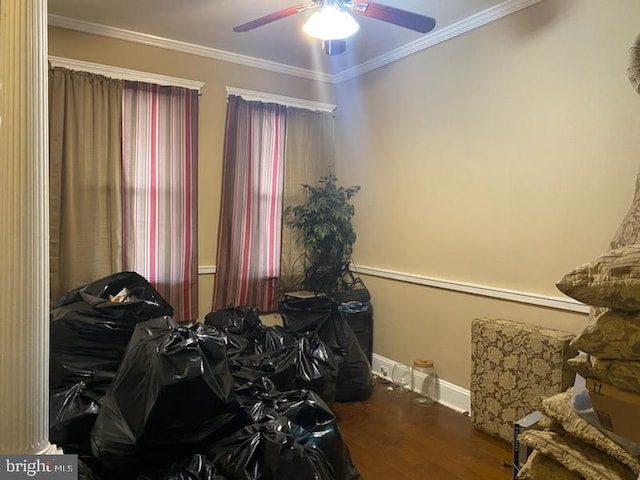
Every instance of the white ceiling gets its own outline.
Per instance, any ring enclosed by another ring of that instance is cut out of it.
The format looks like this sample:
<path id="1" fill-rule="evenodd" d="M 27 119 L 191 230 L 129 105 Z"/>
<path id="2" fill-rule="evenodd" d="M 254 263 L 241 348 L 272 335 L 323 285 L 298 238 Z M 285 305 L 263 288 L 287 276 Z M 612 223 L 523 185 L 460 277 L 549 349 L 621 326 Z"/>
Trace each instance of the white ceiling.
<path id="1" fill-rule="evenodd" d="M 433 31 L 423 34 L 367 17 L 354 16 L 360 25 L 359 33 L 347 40 L 347 52 L 336 56 L 327 56 L 322 51 L 320 41 L 307 37 L 300 29 L 310 12 L 300 13 L 244 33 L 233 33 L 232 27 L 276 11 L 305 2 L 305 0 L 48 0 L 49 24 L 156 45 L 301 76 L 333 82 L 344 80 L 386 64 L 536 3 L 540 0 L 376 0 L 381 3 L 436 18 L 436 26 Z"/>

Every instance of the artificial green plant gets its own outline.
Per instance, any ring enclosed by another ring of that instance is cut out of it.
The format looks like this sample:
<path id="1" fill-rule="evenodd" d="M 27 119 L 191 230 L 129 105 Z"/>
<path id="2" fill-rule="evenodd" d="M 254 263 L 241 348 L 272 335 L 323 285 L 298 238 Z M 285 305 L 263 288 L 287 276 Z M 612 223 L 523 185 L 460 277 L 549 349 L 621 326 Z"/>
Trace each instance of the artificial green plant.
<path id="1" fill-rule="evenodd" d="M 337 178 L 333 173 L 319 178 L 319 186 L 302 185 L 306 198 L 303 204 L 287 208 L 286 213 L 289 226 L 300 233 L 299 241 L 303 243 L 305 268 L 301 285 L 302 289 L 331 295 L 340 292 L 347 286 L 348 270 L 356 237 L 351 221 L 356 210 L 349 200 L 361 189 L 358 185 L 344 187 L 337 185 Z"/>

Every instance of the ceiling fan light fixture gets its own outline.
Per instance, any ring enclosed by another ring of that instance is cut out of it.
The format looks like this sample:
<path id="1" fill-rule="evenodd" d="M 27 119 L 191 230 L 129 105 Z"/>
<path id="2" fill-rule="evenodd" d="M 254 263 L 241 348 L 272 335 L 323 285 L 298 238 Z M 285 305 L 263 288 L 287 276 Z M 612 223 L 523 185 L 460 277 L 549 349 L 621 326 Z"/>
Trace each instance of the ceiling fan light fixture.
<path id="1" fill-rule="evenodd" d="M 340 55 L 346 51 L 346 44 L 345 40 L 337 39 L 339 40 L 322 40 L 322 46 L 323 50 L 326 55 L 333 56 Z"/>
<path id="2" fill-rule="evenodd" d="M 305 33 L 309 36 L 323 40 L 338 40 L 348 38 L 358 31 L 359 25 L 349 13 L 340 9 L 333 5 L 324 5 L 321 10 L 312 14 L 302 28 Z"/>

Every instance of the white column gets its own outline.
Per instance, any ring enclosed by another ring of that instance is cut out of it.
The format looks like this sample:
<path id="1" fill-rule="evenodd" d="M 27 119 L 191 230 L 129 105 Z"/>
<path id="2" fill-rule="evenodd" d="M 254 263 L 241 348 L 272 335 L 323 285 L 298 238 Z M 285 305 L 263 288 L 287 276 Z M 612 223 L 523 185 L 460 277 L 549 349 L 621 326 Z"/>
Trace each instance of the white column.
<path id="1" fill-rule="evenodd" d="M 49 305 L 48 222 L 47 61 L 46 0 L 0 0 L 0 454 L 54 453 L 48 440 L 48 323 Z"/>

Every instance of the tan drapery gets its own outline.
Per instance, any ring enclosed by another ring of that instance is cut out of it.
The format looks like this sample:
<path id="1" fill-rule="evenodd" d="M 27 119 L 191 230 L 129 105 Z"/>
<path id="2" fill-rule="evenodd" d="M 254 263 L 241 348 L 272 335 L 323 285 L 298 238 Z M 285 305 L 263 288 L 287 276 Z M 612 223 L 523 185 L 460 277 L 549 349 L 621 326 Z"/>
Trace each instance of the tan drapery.
<path id="1" fill-rule="evenodd" d="M 287 107 L 287 130 L 286 135 L 283 207 L 294 206 L 305 202 L 305 196 L 301 184 L 308 184 L 315 185 L 320 177 L 334 172 L 335 159 L 334 130 L 334 118 L 331 112 L 312 111 L 293 107 Z M 304 272 L 304 264 L 300 258 L 303 252 L 303 246 L 297 241 L 298 233 L 290 229 L 285 218 L 282 229 L 281 270 L 281 287 L 285 290 L 289 289 L 299 282 Z"/>
<path id="2" fill-rule="evenodd" d="M 54 301 L 64 292 L 121 270 L 121 153 L 122 81 L 88 73 L 54 67 L 49 70 L 50 195 L 50 262 L 51 297 Z"/>

